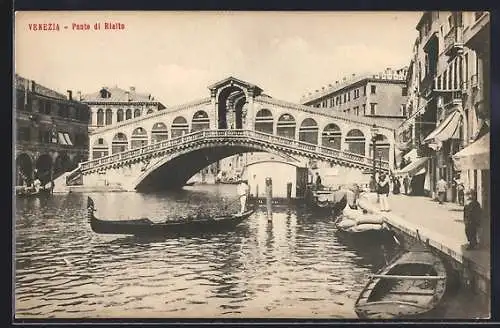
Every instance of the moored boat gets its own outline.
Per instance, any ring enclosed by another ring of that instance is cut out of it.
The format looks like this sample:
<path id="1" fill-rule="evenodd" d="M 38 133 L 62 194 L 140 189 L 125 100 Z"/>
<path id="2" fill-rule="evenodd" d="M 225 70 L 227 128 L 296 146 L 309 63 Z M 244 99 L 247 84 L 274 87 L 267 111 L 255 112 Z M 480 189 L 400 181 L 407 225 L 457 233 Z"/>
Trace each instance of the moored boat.
<path id="1" fill-rule="evenodd" d="M 16 196 L 22 198 L 33 197 L 42 195 L 46 195 L 50 193 L 50 189 L 43 189 L 36 190 L 32 188 L 23 187 L 19 188 L 16 187 L 15 192 L 16 192 Z"/>
<path id="2" fill-rule="evenodd" d="M 376 274 L 371 276 L 369 281 L 360 294 L 355 304 L 355 311 L 360 319 L 381 319 L 414 318 L 429 316 L 438 309 L 446 291 L 447 281 L 447 274 L 445 266 L 439 257 L 435 255 L 428 249 L 413 250 L 399 254 L 391 263 Z"/>
<path id="3" fill-rule="evenodd" d="M 353 208 L 346 206 L 342 213 L 342 215 L 338 221 L 336 222 L 336 226 L 339 231 L 354 233 L 374 232 L 381 231 L 389 230 L 389 229 L 382 216 L 378 214 L 370 214 L 366 211 L 361 209 Z"/>
<path id="4" fill-rule="evenodd" d="M 195 218 L 172 220 L 167 220 L 157 223 L 147 218 L 128 220 L 103 220 L 95 217 L 94 212 L 96 211 L 94 202 L 92 198 L 88 197 L 87 207 L 88 217 L 92 230 L 97 233 L 104 234 L 152 235 L 171 235 L 178 236 L 187 234 L 211 232 L 221 231 L 233 228 L 242 222 L 255 212 L 253 208 L 241 214 L 227 214 L 214 217 L 204 216 L 199 216 Z"/>

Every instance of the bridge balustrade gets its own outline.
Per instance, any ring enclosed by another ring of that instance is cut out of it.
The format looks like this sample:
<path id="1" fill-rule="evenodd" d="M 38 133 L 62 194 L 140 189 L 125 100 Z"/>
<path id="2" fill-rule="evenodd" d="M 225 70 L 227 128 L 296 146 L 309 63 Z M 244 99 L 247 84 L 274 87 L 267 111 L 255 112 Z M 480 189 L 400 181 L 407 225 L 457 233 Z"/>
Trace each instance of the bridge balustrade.
<path id="1" fill-rule="evenodd" d="M 339 150 L 319 145 L 275 135 L 273 135 L 258 131 L 244 130 L 200 130 L 171 139 L 148 145 L 143 147 L 125 151 L 90 161 L 85 163 L 81 163 L 80 170 L 88 170 L 98 166 L 114 163 L 124 160 L 129 159 L 162 149 L 166 149 L 189 142 L 200 140 L 205 140 L 208 138 L 233 137 L 243 137 L 260 141 L 266 141 L 289 148 L 293 148 L 310 152 L 314 152 L 325 155 L 339 158 L 366 165 L 373 165 L 373 159 L 358 154 Z M 389 169 L 389 163 L 385 161 L 381 163 L 377 161 L 378 165 L 385 169 Z"/>

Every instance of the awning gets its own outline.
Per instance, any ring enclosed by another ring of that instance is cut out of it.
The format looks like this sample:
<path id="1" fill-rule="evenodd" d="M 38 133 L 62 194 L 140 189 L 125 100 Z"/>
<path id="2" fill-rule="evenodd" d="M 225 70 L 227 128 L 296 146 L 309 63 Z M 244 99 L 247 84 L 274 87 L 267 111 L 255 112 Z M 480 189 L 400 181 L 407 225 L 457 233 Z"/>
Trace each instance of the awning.
<path id="1" fill-rule="evenodd" d="M 66 142 L 67 145 L 73 146 L 73 144 L 70 137 L 68 133 L 64 133 L 64 138 Z"/>
<path id="2" fill-rule="evenodd" d="M 459 137 L 458 130 L 459 132 L 459 125 L 461 118 L 461 114 L 456 110 L 450 114 L 439 124 L 437 128 L 433 131 L 424 139 L 424 143 L 441 143 L 449 139 L 458 139 Z"/>
<path id="3" fill-rule="evenodd" d="M 418 175 L 423 174 L 427 171 L 425 166 L 429 158 L 427 157 L 420 157 L 422 158 L 417 158 L 409 164 L 402 169 L 394 172 L 395 175 L 404 175 L 408 174 L 413 175 Z"/>
<path id="4" fill-rule="evenodd" d="M 407 162 L 409 158 L 412 161 L 416 160 L 418 156 L 417 151 L 417 149 L 413 149 L 402 157 L 406 160 Z"/>
<path id="5" fill-rule="evenodd" d="M 456 167 L 459 170 L 490 170 L 490 133 L 486 134 L 465 148 L 453 155 L 453 159 Z"/>
<path id="6" fill-rule="evenodd" d="M 64 134 L 60 132 L 58 132 L 58 143 L 64 145 L 68 144 L 67 143 L 64 137 Z"/>

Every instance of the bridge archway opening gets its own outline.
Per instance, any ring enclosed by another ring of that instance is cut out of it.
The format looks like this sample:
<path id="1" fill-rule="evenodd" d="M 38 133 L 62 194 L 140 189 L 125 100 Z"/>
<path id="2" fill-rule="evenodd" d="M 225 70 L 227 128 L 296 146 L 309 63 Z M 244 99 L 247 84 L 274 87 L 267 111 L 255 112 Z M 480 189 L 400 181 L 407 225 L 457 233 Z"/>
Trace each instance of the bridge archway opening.
<path id="1" fill-rule="evenodd" d="M 142 116 L 141 115 L 141 110 L 137 108 L 137 109 L 134 110 L 134 118 Z"/>
<path id="2" fill-rule="evenodd" d="M 109 154 L 109 147 L 108 143 L 103 139 L 105 138 L 97 138 L 99 139 L 95 140 L 92 146 L 92 158 L 95 159 L 102 157 L 108 156 Z"/>
<path id="3" fill-rule="evenodd" d="M 164 140 L 168 140 L 168 129 L 166 125 L 162 122 L 158 122 L 153 125 L 153 127 L 151 133 L 151 142 L 153 143 L 160 142 Z"/>
<path id="4" fill-rule="evenodd" d="M 132 111 L 130 108 L 126 110 L 125 119 L 127 120 L 132 119 Z"/>
<path id="5" fill-rule="evenodd" d="M 365 144 L 366 140 L 364 135 L 363 132 L 358 129 L 354 129 L 349 131 L 346 135 L 345 144 L 346 142 L 347 147 L 347 151 L 353 153 L 365 156 Z"/>
<path id="6" fill-rule="evenodd" d="M 117 122 L 120 122 L 124 120 L 124 114 L 123 109 L 118 109 L 117 112 Z"/>
<path id="7" fill-rule="evenodd" d="M 61 152 L 56 158 L 54 162 L 54 166 L 53 173 L 56 176 L 71 170 L 72 166 L 71 160 L 66 152 Z"/>
<path id="8" fill-rule="evenodd" d="M 192 132 L 209 129 L 210 127 L 210 121 L 208 115 L 205 111 L 200 111 L 196 112 L 193 116 L 192 121 Z"/>
<path id="9" fill-rule="evenodd" d="M 31 184 L 32 180 L 33 168 L 33 164 L 31 159 L 29 155 L 22 153 L 16 159 L 16 170 L 17 174 L 16 179 L 16 185 L 27 185 Z"/>
<path id="10" fill-rule="evenodd" d="M 376 152 L 375 156 L 376 160 L 389 161 L 390 148 L 390 144 L 388 139 L 385 135 L 381 135 L 381 139 L 380 139 L 375 142 L 376 144 Z M 373 145 L 371 142 L 369 146 L 370 157 L 372 158 L 373 156 Z"/>
<path id="11" fill-rule="evenodd" d="M 147 114 L 152 114 L 154 111 L 152 109 L 148 109 L 147 112 Z"/>
<path id="12" fill-rule="evenodd" d="M 107 109 L 105 113 L 105 125 L 111 125 L 112 123 L 112 118 L 113 114 L 111 109 Z"/>
<path id="13" fill-rule="evenodd" d="M 243 126 L 243 106 L 246 101 L 246 97 L 244 92 L 242 88 L 232 85 L 231 85 L 221 90 L 218 96 L 217 105 L 218 129 L 223 129 L 234 128 L 241 129 Z M 240 107 L 237 106 L 242 100 L 243 102 Z"/>
<path id="14" fill-rule="evenodd" d="M 277 135 L 293 139 L 295 139 L 296 126 L 296 122 L 294 117 L 290 114 L 284 114 L 279 117 L 277 124 Z"/>
<path id="15" fill-rule="evenodd" d="M 341 136 L 342 134 L 339 126 L 333 123 L 329 123 L 323 130 L 322 135 L 322 146 L 331 148 L 339 150 L 341 149 Z"/>
<path id="16" fill-rule="evenodd" d="M 125 151 L 128 150 L 128 142 L 127 138 L 125 134 L 120 132 L 115 135 L 112 141 L 112 154 Z"/>
<path id="17" fill-rule="evenodd" d="M 182 116 L 177 116 L 173 121 L 171 128 L 172 138 L 180 137 L 181 136 L 188 133 L 189 131 L 189 126 L 187 120 Z"/>
<path id="18" fill-rule="evenodd" d="M 299 129 L 299 141 L 302 141 L 307 142 L 313 144 L 318 144 L 318 127 L 317 123 L 314 119 L 310 118 L 306 118 L 301 124 L 301 125 Z"/>
<path id="19" fill-rule="evenodd" d="M 267 109 L 262 109 L 257 112 L 255 120 L 255 130 L 258 131 L 270 134 L 274 134 L 274 121 L 273 116 L 271 111 Z"/>
<path id="20" fill-rule="evenodd" d="M 133 149 L 145 146 L 148 144 L 148 137 L 147 133 L 145 129 L 141 127 L 137 127 L 139 128 L 134 129 L 132 133 L 131 140 L 131 149 Z"/>
<path id="21" fill-rule="evenodd" d="M 52 164 L 52 160 L 51 156 L 47 154 L 43 154 L 37 159 L 36 164 L 36 171 L 34 175 L 34 177 L 39 179 L 42 183 L 42 185 L 43 185 L 49 182 L 51 177 Z"/>

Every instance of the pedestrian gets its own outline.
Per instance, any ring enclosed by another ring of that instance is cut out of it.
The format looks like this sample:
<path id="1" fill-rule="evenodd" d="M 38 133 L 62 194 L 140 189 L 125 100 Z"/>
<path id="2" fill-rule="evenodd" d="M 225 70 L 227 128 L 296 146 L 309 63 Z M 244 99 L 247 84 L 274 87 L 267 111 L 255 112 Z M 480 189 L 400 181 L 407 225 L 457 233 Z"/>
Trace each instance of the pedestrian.
<path id="1" fill-rule="evenodd" d="M 466 193 L 467 199 L 466 203 L 464 207 L 464 215 L 465 233 L 469 244 L 468 244 L 467 248 L 468 250 L 476 248 L 478 243 L 477 237 L 478 233 L 478 228 L 480 227 L 482 215 L 482 210 L 480 205 L 477 199 L 477 194 L 475 190 L 471 189 Z"/>
<path id="2" fill-rule="evenodd" d="M 408 195 L 409 184 L 409 180 L 408 175 L 405 175 L 403 179 L 403 183 L 405 195 Z"/>
<path id="3" fill-rule="evenodd" d="M 464 206 L 464 194 L 465 188 L 463 182 L 460 180 L 459 179 L 457 186 L 458 201 L 460 206 Z"/>
<path id="4" fill-rule="evenodd" d="M 381 211 L 384 211 L 388 212 L 390 211 L 388 201 L 388 197 L 390 189 L 389 182 L 389 180 L 385 174 L 386 173 L 381 173 L 379 177 L 378 185 L 377 186 L 377 190 L 378 198 L 380 199 Z"/>
<path id="5" fill-rule="evenodd" d="M 319 190 L 322 188 L 322 180 L 320 174 L 319 176 L 319 172 L 316 172 L 316 179 L 315 183 L 316 185 L 316 189 Z"/>
<path id="6" fill-rule="evenodd" d="M 438 181 L 436 187 L 438 194 L 438 196 L 439 204 L 443 204 L 445 197 L 447 189 L 447 183 L 444 179 L 442 175 L 441 177 Z"/>
<path id="7" fill-rule="evenodd" d="M 400 193 L 401 185 L 401 184 L 398 177 L 394 177 L 393 180 L 393 194 L 398 194 Z"/>
<path id="8" fill-rule="evenodd" d="M 246 209 L 246 204 L 247 196 L 249 191 L 249 187 L 245 180 L 239 179 L 240 184 L 239 182 L 237 189 L 237 193 L 240 200 L 240 206 L 241 204 L 240 211 L 240 215 L 244 213 Z"/>

